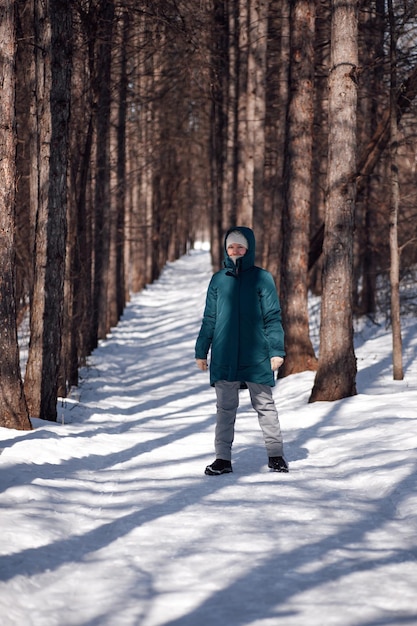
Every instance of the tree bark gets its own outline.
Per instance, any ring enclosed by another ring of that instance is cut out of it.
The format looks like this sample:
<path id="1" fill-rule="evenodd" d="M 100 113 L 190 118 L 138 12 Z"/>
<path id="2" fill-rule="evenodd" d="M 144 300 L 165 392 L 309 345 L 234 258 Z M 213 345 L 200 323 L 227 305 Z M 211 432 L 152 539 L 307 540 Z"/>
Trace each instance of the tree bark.
<path id="1" fill-rule="evenodd" d="M 371 176 L 367 176 L 357 195 L 357 209 L 355 219 L 355 270 L 354 309 L 357 314 L 370 315 L 375 314 L 376 306 L 378 271 L 380 264 L 380 236 L 381 227 L 380 212 L 386 192 L 382 184 L 374 184 L 385 178 L 385 164 L 378 161 Z M 386 21 L 385 0 L 373 0 L 368 10 L 361 13 L 362 19 L 359 23 L 360 30 L 359 53 L 363 70 L 361 75 L 358 96 L 360 123 L 358 127 L 358 143 L 362 146 L 367 146 L 387 107 L 386 88 L 384 77 L 385 71 L 383 60 L 385 55 Z M 374 61 L 380 58 L 380 62 Z"/>
<path id="2" fill-rule="evenodd" d="M 226 225 L 225 221 L 235 216 L 232 212 L 232 196 L 230 206 L 224 205 L 225 189 L 225 178 L 230 177 L 232 173 L 226 174 L 224 165 L 232 163 L 232 171 L 237 172 L 237 139 L 236 143 L 236 150 L 231 149 L 233 156 L 232 161 L 227 159 L 227 137 L 228 127 L 226 98 L 229 91 L 228 81 L 229 67 L 229 42 L 228 37 L 229 17 L 226 7 L 227 3 L 222 0 L 215 3 L 212 20 L 211 51 L 211 83 L 210 138 L 210 185 L 212 209 L 210 213 L 210 233 L 212 264 L 214 269 L 220 269 L 223 259 L 223 235 Z M 237 124 L 237 105 L 238 93 L 237 89 L 231 92 L 236 96 L 236 118 L 230 120 L 230 125 Z M 239 50 L 233 48 L 233 59 L 238 63 L 235 57 Z M 229 141 L 236 142 L 229 136 Z M 232 80 L 235 75 L 232 71 Z"/>
<path id="3" fill-rule="evenodd" d="M 49 2 L 36 2 L 37 49 L 36 64 L 36 98 L 39 135 L 38 148 L 38 205 L 35 242 L 35 275 L 31 314 L 31 330 L 29 354 L 25 380 L 25 391 L 31 416 L 56 421 L 56 405 L 59 373 L 62 329 L 66 239 L 67 169 L 68 161 L 68 133 L 70 108 L 71 60 L 71 6 L 64 0 L 49 0 Z"/>
<path id="4" fill-rule="evenodd" d="M 220 102 L 222 103 L 222 120 L 224 137 L 220 136 L 217 141 L 224 142 L 224 154 L 221 170 L 222 218 L 222 226 L 218 241 L 223 242 L 223 233 L 232 225 L 237 223 L 237 143 L 238 121 L 239 69 L 239 12 L 238 2 L 234 1 L 225 4 L 224 9 L 225 14 L 221 21 L 222 27 L 222 34 L 219 38 L 219 57 L 217 61 L 218 73 L 222 95 Z M 223 250 L 221 245 L 219 264 L 223 261 Z M 213 35 L 218 36 L 216 30 Z M 227 67 L 225 62 L 227 58 Z"/>
<path id="5" fill-rule="evenodd" d="M 248 152 L 246 158 L 247 201 L 252 213 L 252 224 L 257 240 L 256 256 L 259 260 L 263 258 L 263 220 L 264 188 L 265 141 L 266 73 L 267 69 L 266 60 L 268 25 L 268 15 L 269 1 L 263 0 L 250 1 L 249 12 L 249 42 L 248 65 L 248 105 L 247 109 L 248 123 L 247 127 L 248 137 Z"/>
<path id="6" fill-rule="evenodd" d="M 316 370 L 317 362 L 309 335 L 308 300 L 308 251 L 311 199 L 312 171 L 312 141 L 314 108 L 313 95 L 314 69 L 313 64 L 314 54 L 313 49 L 315 29 L 315 0 L 296 0 L 292 5 L 291 19 L 290 70 L 290 98 L 287 119 L 287 138 L 284 180 L 286 180 L 283 243 L 282 300 L 283 318 L 286 340 L 286 357 L 281 372 L 283 376 L 307 370 Z"/>
<path id="7" fill-rule="evenodd" d="M 135 52 L 134 67 L 132 74 L 132 80 L 136 86 L 137 96 L 143 104 L 134 116 L 129 116 L 128 151 L 131 173 L 131 183 L 132 187 L 130 208 L 128 218 L 128 230 L 130 265 L 130 289 L 136 293 L 151 281 L 152 271 L 152 247 L 150 234 L 151 230 L 152 210 L 152 180 L 153 176 L 152 147 L 153 120 L 152 105 L 152 100 L 146 99 L 145 94 L 153 91 L 153 57 L 146 54 L 146 42 L 152 40 L 152 33 L 148 17 L 144 14 L 136 24 L 137 28 L 134 39 Z"/>
<path id="8" fill-rule="evenodd" d="M 290 9 L 288 0 L 271 0 L 269 9 L 266 88 L 264 181 L 263 224 L 262 236 L 264 240 L 262 266 L 269 270 L 275 278 L 276 287 L 280 290 L 282 247 L 283 186 L 283 174 L 285 131 L 285 126 L 282 122 L 283 116 L 282 112 L 286 110 L 288 102 L 289 81 L 288 76 L 289 69 Z"/>
<path id="9" fill-rule="evenodd" d="M 252 227 L 253 207 L 250 201 L 250 186 L 253 180 L 247 179 L 247 167 L 246 163 L 249 157 L 248 132 L 248 97 L 254 97 L 254 94 L 249 94 L 248 83 L 248 64 L 249 42 L 249 4 L 257 0 L 237 0 L 239 8 L 238 23 L 239 32 L 238 49 L 239 60 L 238 74 L 237 123 L 237 154 L 236 163 L 237 171 L 236 175 L 237 183 L 237 209 L 236 222 L 240 224 Z"/>
<path id="10" fill-rule="evenodd" d="M 356 361 L 353 342 L 352 283 L 353 257 L 353 231 L 355 200 L 354 176 L 356 171 L 356 127 L 358 44 L 357 35 L 357 0 L 345 0 L 344 4 L 336 0 L 332 0 L 332 33 L 331 42 L 332 52 L 331 71 L 329 79 L 329 145 L 324 242 L 323 287 L 321 313 L 319 362 L 310 401 L 332 401 L 356 394 Z"/>
<path id="11" fill-rule="evenodd" d="M 72 108 L 70 133 L 71 143 L 71 168 L 69 180 L 68 243 L 67 248 L 68 262 L 67 279 L 70 284 L 70 301 L 67 305 L 69 318 L 65 324 L 66 339 L 68 346 L 66 379 L 70 386 L 76 386 L 78 382 L 78 368 L 85 363 L 85 359 L 92 351 L 94 344 L 92 325 L 92 314 L 93 238 L 91 189 L 95 108 L 93 91 L 95 32 L 96 16 L 92 13 L 83 13 L 78 5 L 79 13 L 74 15 L 74 46 L 72 92 Z M 88 46 L 81 45 L 83 41 L 88 41 Z"/>
<path id="12" fill-rule="evenodd" d="M 99 9 L 97 71 L 97 107 L 95 193 L 94 198 L 94 262 L 93 309 L 92 313 L 93 321 L 94 346 L 98 345 L 98 340 L 105 338 L 110 329 L 108 318 L 107 296 L 110 243 L 110 157 L 109 152 L 110 130 L 111 96 L 110 83 L 111 73 L 112 39 L 114 12 L 114 0 L 101 0 Z"/>
<path id="13" fill-rule="evenodd" d="M 126 162 L 127 158 L 126 141 L 126 130 L 128 106 L 127 100 L 128 92 L 128 77 L 127 72 L 128 52 L 128 45 L 130 29 L 130 22 L 128 10 L 124 9 L 122 17 L 121 58 L 119 85 L 118 119 L 117 130 L 117 175 L 116 208 L 116 288 L 117 320 L 122 315 L 126 302 L 125 296 L 126 292 L 125 281 L 125 238 L 126 194 Z"/>
<path id="14" fill-rule="evenodd" d="M 15 4 L 16 8 L 17 24 L 16 94 L 17 145 L 16 158 L 16 231 L 15 235 L 16 243 L 16 305 L 18 309 L 18 317 L 27 311 L 30 305 L 29 296 L 33 288 L 33 256 L 35 224 L 35 214 L 31 191 L 31 152 L 33 145 L 33 139 L 31 135 L 33 128 L 33 86 L 34 68 L 33 39 L 33 0 L 19 0 Z"/>
<path id="15" fill-rule="evenodd" d="M 22 430 L 31 430 L 31 425 L 24 396 L 20 368 L 20 362 L 16 323 L 15 278 L 15 241 L 14 237 L 15 217 L 15 182 L 16 171 L 15 166 L 16 146 L 15 123 L 15 73 L 16 39 L 15 9 L 13 0 L 0 0 L 0 39 L 1 43 L 0 70 L 2 85 L 0 93 L 0 268 L 0 426 Z"/>
<path id="16" fill-rule="evenodd" d="M 390 26 L 390 60 L 391 74 L 390 97 L 390 155 L 391 177 L 391 203 L 389 225 L 390 257 L 391 317 L 392 329 L 393 363 L 393 380 L 403 380 L 401 321 L 400 306 L 400 257 L 398 241 L 398 217 L 400 202 L 400 194 L 398 172 L 398 160 L 397 156 L 398 142 L 397 101 L 396 97 L 397 85 L 397 39 L 392 0 L 388 0 L 388 10 Z"/>

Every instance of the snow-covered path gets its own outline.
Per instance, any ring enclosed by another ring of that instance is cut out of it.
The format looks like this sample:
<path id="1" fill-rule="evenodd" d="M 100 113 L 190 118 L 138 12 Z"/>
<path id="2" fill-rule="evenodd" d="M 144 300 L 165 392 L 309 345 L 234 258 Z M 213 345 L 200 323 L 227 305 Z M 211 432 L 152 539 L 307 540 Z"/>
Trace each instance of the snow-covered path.
<path id="1" fill-rule="evenodd" d="M 160 279 L 131 300 L 119 325 L 92 355 L 77 395 L 59 405 L 59 424 L 34 420 L 35 429 L 28 433 L 0 429 L 0 458 L 1 486 L 0 605 L 2 626 L 213 626 L 371 626 L 417 624 L 417 408 L 416 320 L 406 320 L 404 327 L 405 381 L 391 381 L 390 334 L 383 328 L 365 326 L 357 336 L 358 396 L 340 402 L 307 404 L 313 380 L 311 372 L 282 379 L 274 388 L 291 472 L 287 475 L 268 472 L 261 433 L 246 392 L 242 392 L 234 451 L 234 473 L 218 477 L 204 476 L 204 466 L 213 459 L 214 393 L 208 384 L 208 375 L 197 370 L 192 355 L 210 273 L 208 252 L 195 251 L 166 267 Z"/>

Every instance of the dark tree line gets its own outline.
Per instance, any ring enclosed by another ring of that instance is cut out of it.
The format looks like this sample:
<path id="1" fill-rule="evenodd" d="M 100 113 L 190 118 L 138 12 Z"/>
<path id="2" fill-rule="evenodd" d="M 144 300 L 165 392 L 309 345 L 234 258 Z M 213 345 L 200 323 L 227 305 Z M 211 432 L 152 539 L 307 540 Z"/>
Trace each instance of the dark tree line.
<path id="1" fill-rule="evenodd" d="M 0 0 L 2 87 L 0 94 L 2 190 L 0 196 L 1 253 L 0 294 L 0 377 L 1 425 L 29 429 L 29 416 L 56 420 L 56 400 L 78 384 L 78 368 L 117 322 L 130 295 L 156 279 L 166 262 L 186 253 L 198 238 L 210 239 L 214 269 L 221 265 L 223 230 L 236 223 L 252 226 L 258 242 L 257 259 L 273 273 L 281 294 L 288 352 L 282 375 L 318 369 L 311 400 L 332 400 L 356 393 L 352 322 L 355 314 L 374 314 L 378 305 L 378 278 L 390 275 L 394 296 L 390 305 L 396 321 L 400 274 L 416 262 L 415 192 L 417 59 L 413 44 L 417 24 L 415 2 L 334 0 L 77 0 Z M 308 291 L 322 294 L 320 354 L 315 355 L 309 334 Z M 19 369 L 16 324 L 28 313 L 30 321 L 30 349 L 23 382 Z M 400 371 L 401 344 L 397 341 L 396 370 Z"/>

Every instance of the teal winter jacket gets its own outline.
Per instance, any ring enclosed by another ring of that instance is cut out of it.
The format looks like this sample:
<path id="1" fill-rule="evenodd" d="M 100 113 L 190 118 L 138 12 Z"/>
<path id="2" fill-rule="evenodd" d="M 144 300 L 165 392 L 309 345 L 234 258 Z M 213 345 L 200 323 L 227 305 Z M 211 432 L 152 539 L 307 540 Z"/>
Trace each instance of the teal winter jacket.
<path id="1" fill-rule="evenodd" d="M 210 364 L 210 384 L 214 386 L 217 380 L 251 382 L 274 386 L 275 379 L 270 362 L 272 356 L 285 356 L 284 345 L 284 337 L 279 300 L 272 275 L 267 271 L 255 265 L 255 239 L 253 231 L 246 227 L 235 227 L 228 230 L 224 240 L 224 268 L 213 275 L 208 287 L 203 318 L 195 349 L 195 359 L 206 359 L 211 347 Z M 239 230 L 248 240 L 248 249 L 245 255 L 237 260 L 236 265 L 227 253 L 225 244 L 228 233 Z"/>

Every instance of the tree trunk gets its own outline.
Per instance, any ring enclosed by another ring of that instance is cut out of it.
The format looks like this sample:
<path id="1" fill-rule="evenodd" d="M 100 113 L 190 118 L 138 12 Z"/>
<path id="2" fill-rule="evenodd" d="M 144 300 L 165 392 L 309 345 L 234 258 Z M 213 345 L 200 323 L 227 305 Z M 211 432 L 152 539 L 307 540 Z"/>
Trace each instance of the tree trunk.
<path id="1" fill-rule="evenodd" d="M 16 77 L 16 110 L 17 132 L 16 171 L 17 184 L 16 189 L 16 305 L 18 309 L 18 316 L 28 310 L 29 296 L 33 288 L 33 256 L 35 224 L 34 213 L 34 203 L 31 199 L 31 151 L 33 144 L 33 139 L 31 135 L 33 128 L 33 87 L 34 65 L 33 42 L 33 0 L 20 0 L 15 3 L 17 18 L 17 57 L 15 69 Z"/>
<path id="2" fill-rule="evenodd" d="M 397 155 L 398 139 L 397 104 L 396 100 L 397 86 L 396 70 L 397 64 L 397 55 L 396 51 L 397 45 L 396 29 L 393 11 L 392 0 L 388 0 L 388 8 L 390 27 L 390 58 L 391 74 L 390 97 L 390 154 L 391 176 L 391 204 L 389 225 L 390 255 L 391 314 L 393 355 L 393 380 L 403 380 L 401 323 L 400 308 L 400 264 L 398 240 L 398 215 L 400 203 L 400 195 L 398 173 L 398 162 Z"/>
<path id="3" fill-rule="evenodd" d="M 31 311 L 31 330 L 29 354 L 25 380 L 25 391 L 31 416 L 56 421 L 56 407 L 61 345 L 65 265 L 68 135 L 70 102 L 71 60 L 71 6 L 64 0 L 49 0 L 49 2 L 36 2 L 36 99 L 39 128 L 38 151 L 38 204 L 35 249 L 34 288 Z"/>
<path id="4" fill-rule="evenodd" d="M 313 50 L 315 26 L 315 0 L 296 0 L 292 5 L 291 19 L 290 70 L 290 99 L 287 117 L 287 135 L 286 158 L 284 179 L 286 183 L 283 242 L 282 303 L 286 342 L 286 356 L 282 370 L 284 376 L 294 373 L 316 369 L 317 361 L 309 335 L 308 302 L 308 251 L 311 199 L 310 194 L 312 179 L 312 141 L 314 104 L 313 97 L 314 70 L 313 63 L 314 55 Z"/>
<path id="5" fill-rule="evenodd" d="M 312 143 L 313 147 L 311 192 L 310 235 L 315 232 L 323 222 L 325 213 L 325 195 L 327 171 L 328 147 L 328 79 L 330 68 L 331 8 L 329 0 L 318 0 L 316 4 L 316 18 L 314 52 L 315 81 L 313 98 L 314 102 L 314 114 Z M 311 239 L 309 243 L 309 271 L 309 287 L 313 293 L 317 294 L 321 293 L 322 263 L 321 265 L 322 233 L 318 253 L 314 267 L 312 267 L 310 253 L 312 246 Z"/>
<path id="6" fill-rule="evenodd" d="M 152 115 L 152 102 L 147 100 L 141 95 L 152 89 L 152 58 L 146 54 L 146 42 L 152 39 L 147 16 L 143 15 L 139 20 L 134 38 L 135 55 L 134 60 L 134 70 L 132 70 L 132 81 L 135 85 L 139 98 L 143 100 L 143 106 L 128 117 L 129 132 L 127 137 L 128 145 L 128 160 L 130 165 L 131 199 L 128 217 L 128 234 L 130 266 L 130 289 L 136 293 L 146 285 L 151 279 L 151 266 L 150 239 L 149 235 L 151 222 L 152 200 L 151 192 L 152 188 L 152 160 L 148 158 L 151 153 Z"/>
<path id="7" fill-rule="evenodd" d="M 126 8 L 123 13 L 122 20 L 121 63 L 119 85 L 118 120 L 117 129 L 117 170 L 116 205 L 116 287 L 117 319 L 121 318 L 126 302 L 125 296 L 126 292 L 125 261 L 125 241 L 126 237 L 125 228 L 126 204 L 126 162 L 127 158 L 126 141 L 126 129 L 128 85 L 127 65 L 128 57 L 128 45 L 130 28 L 128 12 Z"/>
<path id="8" fill-rule="evenodd" d="M 224 207 L 224 182 L 226 174 L 224 166 L 228 162 L 226 157 L 227 147 L 227 118 L 226 114 L 227 108 L 225 100 L 229 88 L 225 92 L 225 85 L 229 85 L 227 79 L 229 66 L 228 15 L 226 8 L 227 3 L 222 0 L 215 3 L 212 25 L 211 48 L 211 99 L 210 122 L 210 184 L 212 209 L 210 215 L 210 233 L 212 264 L 214 269 L 220 269 L 223 258 L 223 236 L 225 225 L 224 218 L 231 215 L 232 205 Z M 233 167 L 236 172 L 236 155 L 233 156 Z"/>
<path id="9" fill-rule="evenodd" d="M 257 0 L 237 0 L 239 8 L 238 22 L 239 26 L 238 55 L 239 53 L 238 70 L 237 129 L 237 155 L 236 162 L 237 172 L 236 176 L 237 182 L 237 214 L 236 219 L 238 224 L 245 225 L 252 228 L 253 207 L 250 201 L 250 186 L 253 182 L 247 179 L 247 167 L 246 163 L 249 157 L 248 132 L 248 97 L 249 93 L 248 84 L 248 61 L 249 39 L 249 4 Z M 249 94 L 253 98 L 255 94 Z"/>
<path id="10" fill-rule="evenodd" d="M 15 243 L 14 239 L 15 215 L 15 161 L 16 147 L 15 124 L 15 62 L 16 50 L 15 9 L 13 0 L 0 0 L 0 39 L 1 43 L 0 72 L 2 87 L 0 91 L 0 211 L 0 325 L 2 330 L 0 334 L 0 426 L 22 430 L 30 430 L 31 426 L 24 395 L 20 369 L 16 322 L 15 282 Z"/>
<path id="11" fill-rule="evenodd" d="M 386 191 L 380 182 L 385 179 L 385 164 L 378 161 L 372 176 L 367 176 L 357 195 L 355 223 L 355 242 L 354 255 L 355 259 L 354 282 L 354 309 L 357 314 L 366 315 L 374 315 L 376 308 L 376 296 L 380 252 L 381 226 L 380 213 Z M 367 146 L 376 129 L 378 123 L 387 107 L 386 86 L 384 78 L 385 66 L 383 61 L 385 54 L 386 23 L 385 0 L 373 0 L 367 6 L 367 10 L 359 12 L 359 53 L 362 69 L 358 94 L 358 146 Z"/>
<path id="12" fill-rule="evenodd" d="M 288 0 L 272 0 L 269 7 L 266 90 L 265 137 L 263 225 L 263 240 L 264 238 L 262 265 L 271 272 L 274 277 L 278 290 L 280 290 L 282 246 L 283 183 L 284 145 L 285 139 L 285 126 L 282 122 L 283 116 L 282 112 L 287 109 L 289 83 L 288 74 L 289 68 L 290 10 Z"/>
<path id="13" fill-rule="evenodd" d="M 237 223 L 237 147 L 238 111 L 237 107 L 239 91 L 239 20 L 238 1 L 226 3 L 224 10 L 226 14 L 223 18 L 221 34 L 220 38 L 217 29 L 214 34 L 218 37 L 219 58 L 217 59 L 218 73 L 222 95 L 221 99 L 222 107 L 222 124 L 224 126 L 223 135 L 216 140 L 223 144 L 224 155 L 221 169 L 222 183 L 221 193 L 222 197 L 222 226 L 218 239 L 223 242 L 222 234 L 231 226 Z M 219 266 L 223 259 L 222 247 L 220 253 Z M 227 68 L 225 62 L 226 58 L 228 60 Z"/>
<path id="14" fill-rule="evenodd" d="M 252 213 L 252 225 L 257 237 L 257 244 L 256 255 L 258 260 L 263 259 L 263 221 L 265 145 L 266 67 L 266 60 L 268 25 L 268 11 L 269 3 L 265 0 L 250 1 L 249 10 L 249 33 L 247 114 L 248 118 L 247 130 L 248 134 L 246 164 L 247 195 L 245 196 Z"/>
<path id="15" fill-rule="evenodd" d="M 356 123 L 357 89 L 356 74 L 358 61 L 357 22 L 357 0 L 347 0 L 342 4 L 337 0 L 332 0 L 332 35 L 331 40 L 332 52 L 331 71 L 329 79 L 329 148 L 324 241 L 323 284 L 320 332 L 320 347 L 319 362 L 310 401 L 332 401 L 356 394 L 356 361 L 353 342 L 352 285 L 353 228 L 355 201 L 356 145 Z"/>
<path id="16" fill-rule="evenodd" d="M 101 0 L 99 11 L 97 68 L 97 115 L 96 138 L 96 170 L 94 206 L 95 219 L 94 226 L 94 266 L 93 324 L 94 344 L 97 345 L 99 339 L 104 339 L 110 329 L 108 321 L 107 295 L 110 242 L 110 169 L 109 158 L 111 95 L 110 87 L 111 69 L 112 39 L 114 12 L 114 0 Z"/>
<path id="17" fill-rule="evenodd" d="M 33 132 L 32 167 L 33 178 L 31 196 L 36 207 L 34 254 L 34 284 L 31 296 L 30 321 L 30 344 L 25 376 L 25 394 L 27 399 L 30 415 L 34 417 L 40 417 L 42 410 L 42 393 L 44 326 L 45 306 L 44 298 L 47 245 L 48 200 L 49 166 L 51 135 L 50 103 L 51 79 L 51 37 L 49 17 L 49 6 L 34 0 L 34 37 L 35 41 L 34 52 L 35 57 L 34 98 Z"/>

